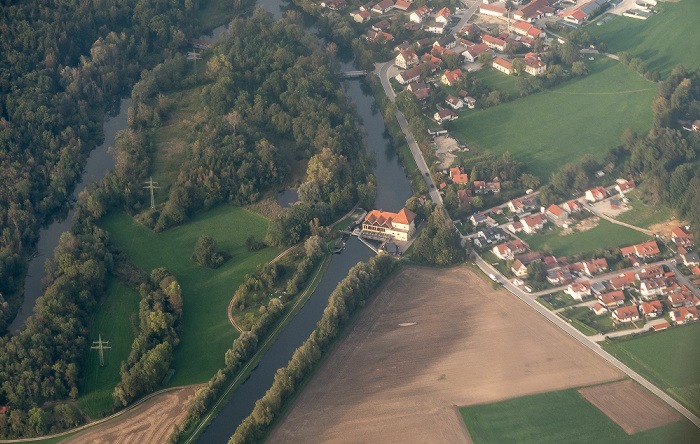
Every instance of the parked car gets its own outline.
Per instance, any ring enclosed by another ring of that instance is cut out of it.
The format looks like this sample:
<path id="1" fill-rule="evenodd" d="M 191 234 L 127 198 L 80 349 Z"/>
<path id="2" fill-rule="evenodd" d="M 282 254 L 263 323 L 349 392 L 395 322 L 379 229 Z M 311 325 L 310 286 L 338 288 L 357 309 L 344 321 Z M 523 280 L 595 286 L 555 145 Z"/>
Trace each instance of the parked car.
<path id="1" fill-rule="evenodd" d="M 523 287 L 526 292 L 531 293 L 532 291 L 531 287 L 527 286 L 525 286 Z"/>

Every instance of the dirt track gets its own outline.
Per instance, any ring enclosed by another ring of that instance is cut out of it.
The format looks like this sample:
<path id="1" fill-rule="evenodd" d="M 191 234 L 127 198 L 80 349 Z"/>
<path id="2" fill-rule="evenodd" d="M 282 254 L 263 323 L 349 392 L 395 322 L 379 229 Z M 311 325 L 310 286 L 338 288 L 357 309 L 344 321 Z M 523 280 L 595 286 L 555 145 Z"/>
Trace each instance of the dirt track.
<path id="1" fill-rule="evenodd" d="M 489 403 L 518 396 L 620 379 L 623 374 L 503 290 L 494 292 L 485 278 L 467 267 L 444 269 L 409 267 L 390 280 L 357 320 L 351 331 L 322 366 L 270 437 L 269 442 L 443 442 L 447 443 L 470 442 L 466 429 L 455 406 Z"/>
<path id="2" fill-rule="evenodd" d="M 194 394 L 194 387 L 184 388 L 184 389 L 165 393 L 145 402 L 132 411 L 105 423 L 91 428 L 72 436 L 61 442 L 63 444 L 82 444 L 87 443 L 94 444 L 103 443 L 107 444 L 124 443 L 162 443 L 166 442 L 173 429 L 175 422 L 180 423 L 184 420 L 186 413 L 186 403 Z"/>
<path id="3" fill-rule="evenodd" d="M 594 405 L 624 429 L 628 434 L 632 434 L 658 427 L 681 419 L 680 414 L 631 379 L 611 384 L 585 388 L 578 391 L 582 396 Z"/>

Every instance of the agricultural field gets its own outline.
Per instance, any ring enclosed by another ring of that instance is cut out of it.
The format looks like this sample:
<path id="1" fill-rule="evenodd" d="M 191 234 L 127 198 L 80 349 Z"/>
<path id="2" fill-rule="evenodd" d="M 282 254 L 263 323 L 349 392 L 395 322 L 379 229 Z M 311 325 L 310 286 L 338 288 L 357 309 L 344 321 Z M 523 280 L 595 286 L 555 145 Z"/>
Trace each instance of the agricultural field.
<path id="1" fill-rule="evenodd" d="M 700 355 L 698 351 L 700 347 L 700 323 L 687 326 L 675 328 L 629 340 L 601 343 L 604 349 L 638 372 L 682 403 L 696 415 L 700 415 Z"/>
<path id="2" fill-rule="evenodd" d="M 606 149 L 619 143 L 622 134 L 628 126 L 639 134 L 646 134 L 651 127 L 652 119 L 651 104 L 658 87 L 616 61 L 597 55 L 594 61 L 584 60 L 591 73 L 587 76 L 567 82 L 552 89 L 504 104 L 476 112 L 466 113 L 451 125 L 455 134 L 464 142 L 489 151 L 498 157 L 508 150 L 513 158 L 525 163 L 530 171 L 546 182 L 552 173 L 568 162 L 578 161 L 588 152 L 601 161 Z"/>
<path id="3" fill-rule="evenodd" d="M 238 334 L 228 321 L 227 310 L 230 299 L 247 274 L 253 272 L 259 264 L 267 263 L 282 251 L 276 248 L 267 248 L 249 253 L 245 247 L 245 241 L 251 234 L 260 240 L 266 235 L 267 219 L 237 207 L 222 205 L 199 215 L 186 224 L 161 233 L 154 233 L 124 213 L 110 214 L 101 224 L 108 231 L 114 244 L 128 255 L 133 262 L 148 272 L 157 267 L 166 267 L 177 279 L 183 294 L 184 326 L 172 365 L 176 372 L 169 385 L 176 386 L 205 382 L 222 366 L 224 354 Z M 199 266 L 191 258 L 195 243 L 203 232 L 218 241 L 218 249 L 230 257 L 220 268 L 214 270 Z"/>
<path id="4" fill-rule="evenodd" d="M 620 380 L 624 375 L 586 347 L 505 291 L 492 289 L 490 279 L 466 266 L 439 269 L 413 266 L 403 268 L 390 278 L 363 310 L 333 351 L 326 359 L 270 435 L 268 442 L 303 442 L 346 443 L 351 436 L 353 442 L 395 442 L 468 443 L 469 437 L 456 406 L 475 405 L 496 402 L 512 397 Z"/>
<path id="5" fill-rule="evenodd" d="M 140 294 L 114 279 L 109 285 L 89 325 L 90 341 L 97 341 L 100 334 L 103 341 L 108 341 L 110 348 L 104 352 L 105 367 L 99 366 L 99 353 L 96 349 L 90 351 L 83 366 L 85 370 L 85 375 L 78 400 L 79 407 L 93 419 L 97 419 L 100 413 L 111 408 L 115 402 L 112 396 L 115 387 L 120 380 L 120 363 L 128 358 L 135 336 L 133 331 L 139 327 L 138 314 L 139 310 Z"/>
<path id="6" fill-rule="evenodd" d="M 646 20 L 619 16 L 601 26 L 594 24 L 584 27 L 587 31 L 607 44 L 609 52 L 614 54 L 621 51 L 627 51 L 634 57 L 638 57 L 645 61 L 650 71 L 658 71 L 661 75 L 662 79 L 667 77 L 676 65 L 681 64 L 688 70 L 700 69 L 700 39 L 690 37 L 697 34 L 697 20 L 700 15 L 700 2 L 692 0 L 682 0 L 677 2 L 659 1 L 657 6 L 662 11 Z"/>
<path id="7" fill-rule="evenodd" d="M 473 443 L 535 443 L 539 444 L 556 443 L 648 443 L 672 442 L 677 443 L 693 443 L 700 439 L 700 431 L 689 421 L 685 419 L 630 435 L 604 413 L 589 402 L 575 389 L 538 394 L 507 400 L 498 403 L 459 408 Z M 612 391 L 619 382 L 602 386 Z"/>
<path id="8" fill-rule="evenodd" d="M 645 241 L 650 237 L 646 234 L 615 224 L 601 218 L 594 228 L 579 232 L 575 231 L 570 234 L 562 235 L 562 229 L 555 228 L 540 234 L 528 235 L 522 235 L 521 239 L 529 245 L 531 249 L 542 251 L 550 249 L 555 256 L 564 256 L 571 257 L 577 254 L 590 254 L 601 248 L 608 248 L 618 246 L 626 246 Z"/>

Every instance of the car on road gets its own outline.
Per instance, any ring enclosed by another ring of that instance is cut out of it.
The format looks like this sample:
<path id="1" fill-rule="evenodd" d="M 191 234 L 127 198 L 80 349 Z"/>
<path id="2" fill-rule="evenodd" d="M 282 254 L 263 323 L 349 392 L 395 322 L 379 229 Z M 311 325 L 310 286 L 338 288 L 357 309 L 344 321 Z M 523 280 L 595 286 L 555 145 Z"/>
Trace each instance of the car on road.
<path id="1" fill-rule="evenodd" d="M 531 293 L 532 291 L 531 287 L 527 286 L 522 287 L 524 288 L 524 289 L 527 293 Z"/>
<path id="2" fill-rule="evenodd" d="M 498 280 L 496 276 L 497 275 L 491 274 L 489 274 L 489 277 L 494 281 L 498 282 Z"/>
<path id="3" fill-rule="evenodd" d="M 430 176 L 429 172 L 425 172 L 425 176 Z"/>
<path id="4" fill-rule="evenodd" d="M 435 188 L 434 184 L 430 184 L 430 188 L 432 189 Z"/>
<path id="5" fill-rule="evenodd" d="M 525 283 L 521 280 L 516 278 L 517 279 L 513 279 L 512 284 L 516 286 L 524 285 L 522 284 Z"/>

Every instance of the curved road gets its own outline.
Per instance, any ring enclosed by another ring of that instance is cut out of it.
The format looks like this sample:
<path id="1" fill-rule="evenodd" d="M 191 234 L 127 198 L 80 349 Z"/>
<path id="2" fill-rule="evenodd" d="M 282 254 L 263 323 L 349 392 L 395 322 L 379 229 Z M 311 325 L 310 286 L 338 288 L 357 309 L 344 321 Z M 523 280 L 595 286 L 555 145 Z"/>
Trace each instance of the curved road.
<path id="1" fill-rule="evenodd" d="M 477 266 L 484 272 L 488 274 L 493 274 L 499 277 L 499 281 L 503 283 L 505 288 L 529 306 L 534 309 L 551 322 L 587 347 L 617 368 L 675 409 L 699 428 L 700 428 L 700 419 L 674 399 L 613 356 L 604 350 L 596 343 L 592 341 L 558 316 L 537 303 L 533 297 L 523 292 L 518 288 L 513 285 L 501 275 L 499 271 L 486 262 L 473 251 L 472 255 Z"/>

